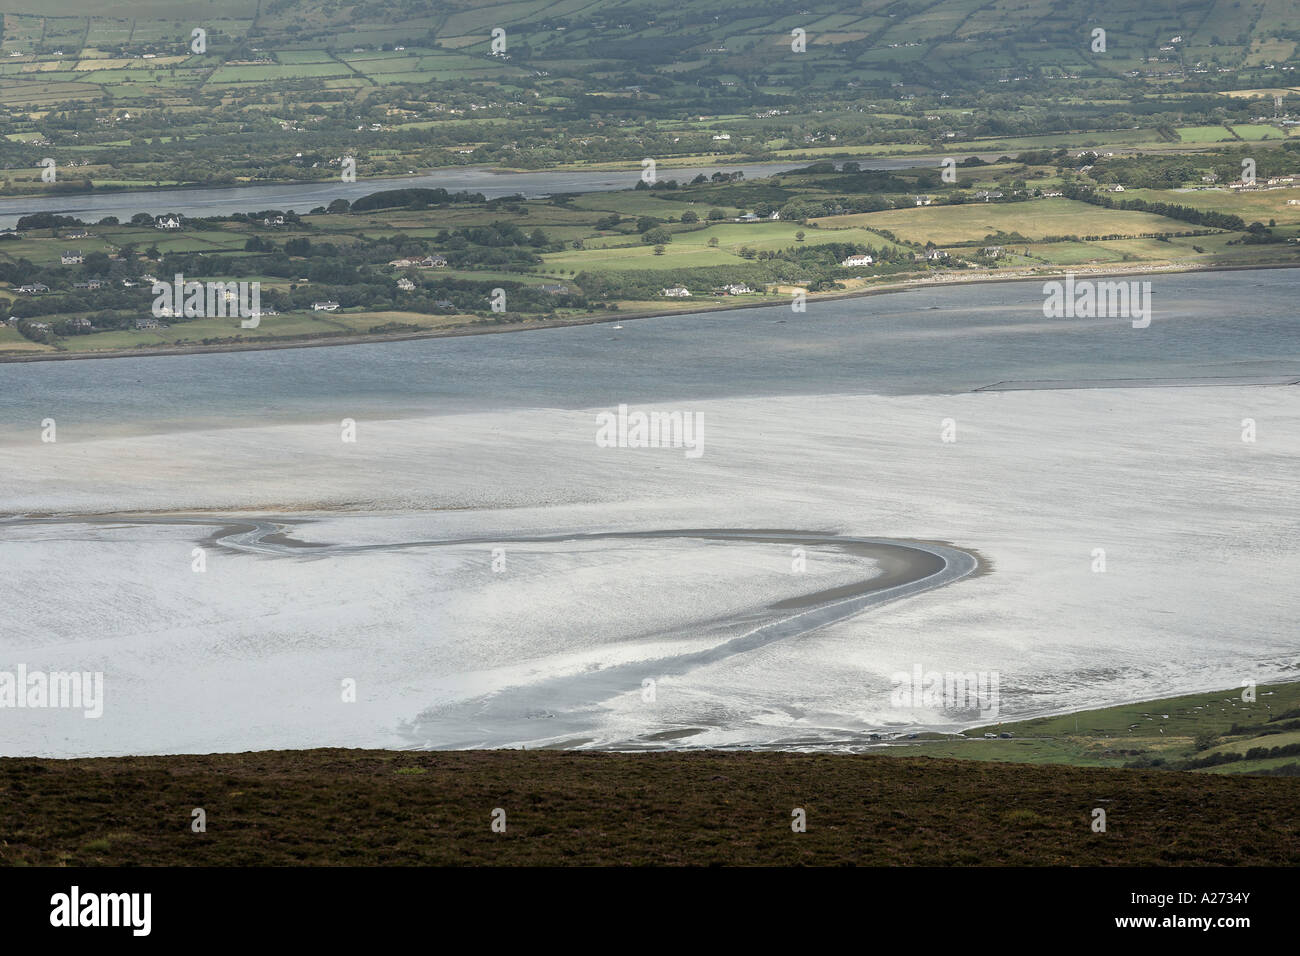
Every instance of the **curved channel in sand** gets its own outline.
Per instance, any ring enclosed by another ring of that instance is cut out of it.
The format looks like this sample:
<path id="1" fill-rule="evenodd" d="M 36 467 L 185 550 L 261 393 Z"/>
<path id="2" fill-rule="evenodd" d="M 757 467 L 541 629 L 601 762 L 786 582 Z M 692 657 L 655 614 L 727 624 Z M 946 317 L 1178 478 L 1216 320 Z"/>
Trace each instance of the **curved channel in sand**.
<path id="1" fill-rule="evenodd" d="M 675 676 L 780 641 L 790 640 L 875 607 L 952 583 L 979 569 L 979 559 L 971 553 L 943 543 L 860 537 L 787 530 L 688 529 L 652 531 L 465 538 L 357 546 L 335 545 L 311 546 L 287 537 L 289 524 L 258 521 L 213 540 L 224 546 L 253 553 L 287 555 L 332 554 L 399 548 L 673 538 L 764 543 L 829 548 L 871 559 L 881 571 L 868 579 L 772 603 L 764 611 L 782 614 L 712 648 L 547 679 L 427 710 L 402 729 L 414 748 L 458 749 L 579 741 L 591 725 L 590 713 L 604 701 L 644 686 L 643 681 Z"/>
<path id="2" fill-rule="evenodd" d="M 768 619 L 710 648 L 545 679 L 427 710 L 402 729 L 413 747 L 456 749 L 573 739 L 592 726 L 587 716 L 604 701 L 642 687 L 645 680 L 671 677 L 780 641 L 787 641 L 873 608 L 957 581 L 981 567 L 976 555 L 945 543 L 847 536 L 817 532 L 764 529 L 689 529 L 451 538 L 358 545 L 309 543 L 294 536 L 299 526 L 309 525 L 312 519 L 169 515 L 14 517 L 5 523 L 114 524 L 162 524 L 216 528 L 204 544 L 255 555 L 298 558 L 421 548 L 649 539 L 687 539 L 780 544 L 784 546 L 830 548 L 872 561 L 877 573 L 863 580 L 778 601 L 729 624 Z"/>

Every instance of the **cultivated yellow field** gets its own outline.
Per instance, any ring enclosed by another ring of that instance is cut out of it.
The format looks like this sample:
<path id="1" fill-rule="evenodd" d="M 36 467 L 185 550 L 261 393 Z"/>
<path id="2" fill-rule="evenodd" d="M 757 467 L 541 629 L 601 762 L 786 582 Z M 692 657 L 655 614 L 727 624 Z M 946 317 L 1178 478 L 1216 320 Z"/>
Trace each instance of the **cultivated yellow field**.
<path id="1" fill-rule="evenodd" d="M 923 243 L 930 240 L 939 245 L 978 241 L 999 232 L 1018 233 L 1032 240 L 1048 236 L 1129 235 L 1158 232 L 1181 232 L 1191 228 L 1186 223 L 1146 213 L 1112 210 L 1073 200 L 1055 198 L 1016 203 L 974 202 L 958 206 L 930 206 L 824 218 L 814 221 L 824 230 L 857 227 L 891 231 L 903 240 Z"/>
<path id="2" fill-rule="evenodd" d="M 6 326 L 0 326 L 0 352 L 34 352 L 51 351 L 52 347 L 27 340 L 16 329 Z"/>
<path id="3" fill-rule="evenodd" d="M 1166 190 L 1134 190 L 1133 196 L 1153 202 L 1169 202 L 1201 209 L 1238 215 L 1248 224 L 1256 220 L 1267 224 L 1271 218 L 1279 224 L 1300 224 L 1300 188 L 1280 188 L 1245 192 L 1218 189 L 1189 191 Z M 1297 200 L 1296 204 L 1291 204 L 1289 200 Z"/>

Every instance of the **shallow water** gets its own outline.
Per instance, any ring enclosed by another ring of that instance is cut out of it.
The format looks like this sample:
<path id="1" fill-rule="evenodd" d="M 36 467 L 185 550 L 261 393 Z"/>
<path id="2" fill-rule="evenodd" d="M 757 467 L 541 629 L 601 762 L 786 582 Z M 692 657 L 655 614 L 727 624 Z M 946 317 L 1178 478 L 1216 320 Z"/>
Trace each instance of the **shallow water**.
<path id="1" fill-rule="evenodd" d="M 1300 269 L 1283 269 L 1153 276 L 1154 318 L 1149 328 L 1135 330 L 1125 319 L 1045 319 L 1040 281 L 934 288 L 817 303 L 799 315 L 782 306 L 624 321 L 621 331 L 605 325 L 349 346 L 180 356 L 0 365 L 0 432 L 31 429 L 47 416 L 75 427 L 78 439 L 112 433 L 356 417 L 398 417 L 527 408 L 593 408 L 635 403 L 814 394 L 947 394 L 1009 381 L 1288 376 L 1300 375 L 1300 317 L 1294 307 Z"/>
<path id="2" fill-rule="evenodd" d="M 1225 385 L 1300 372 L 1300 325 L 1290 304 L 1299 269 L 1152 277 L 1156 314 L 1146 330 L 1120 320 L 1044 320 L 1039 283 L 980 285 L 818 303 L 801 316 L 776 307 L 524 333 L 270 352 L 0 365 L 0 513 L 209 512 L 201 526 L 128 520 L 76 524 L 0 522 L 0 562 L 9 590 L 0 628 L 0 665 L 104 672 L 107 697 L 103 719 L 46 710 L 15 713 L 1 751 L 56 756 L 337 746 L 702 746 L 834 748 L 856 747 L 877 731 L 952 724 L 951 716 L 891 704 L 892 675 L 914 668 L 1001 674 L 1002 720 L 1294 676 L 1297 552 L 1294 464 L 1300 453 L 1300 388 Z M 767 642 L 756 628 L 799 612 L 807 596 L 857 593 L 863 560 L 828 547 L 808 548 L 806 579 L 786 542 L 659 539 L 635 533 L 687 528 L 791 528 L 863 538 L 945 542 L 988 559 L 983 573 Z M 599 446 L 593 410 L 655 401 L 704 416 L 704 452 Z M 241 551 L 220 547 L 209 526 L 247 524 L 253 516 L 294 526 L 291 536 L 250 536 Z M 1090 382 L 1118 379 L 1128 387 L 973 391 L 998 382 Z M 339 418 L 360 421 L 357 444 L 340 443 Z M 341 705 L 339 683 L 356 678 L 358 701 Z M 45 417 L 58 419 L 58 443 L 39 440 Z M 655 700 L 642 698 L 644 675 L 659 675 Z M 208 549 L 206 572 L 193 573 L 194 548 Z M 1110 558 L 1108 573 L 1094 572 L 1097 548 Z M 1157 387 L 1200 378 L 1218 387 Z M 1245 420 L 1258 424 L 1257 440 L 1242 440 Z M 493 568 L 498 544 L 509 568 Z"/>

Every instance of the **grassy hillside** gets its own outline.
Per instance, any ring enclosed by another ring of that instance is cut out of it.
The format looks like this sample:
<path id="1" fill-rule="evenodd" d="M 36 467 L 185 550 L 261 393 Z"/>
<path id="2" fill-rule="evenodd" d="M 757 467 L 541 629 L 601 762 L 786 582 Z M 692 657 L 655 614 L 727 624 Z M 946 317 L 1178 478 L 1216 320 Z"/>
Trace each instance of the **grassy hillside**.
<path id="1" fill-rule="evenodd" d="M 1204 774 L 1263 774 L 1300 776 L 1300 682 L 1257 686 L 1254 700 L 1243 700 L 1243 689 L 1208 692 L 976 728 L 961 737 L 924 735 L 890 752 L 983 760 L 1102 767 L 1155 767 Z M 985 739 L 984 734 L 998 734 L 997 739 Z"/>
<path id="2" fill-rule="evenodd" d="M 60 761 L 0 759 L 0 862 L 9 865 L 490 865 L 517 864 L 635 865 L 644 864 L 1075 865 L 1293 865 L 1300 860 L 1300 780 L 998 764 L 951 760 L 781 753 L 688 753 L 622 754 L 502 751 L 450 753 L 319 750 L 312 751 Z M 206 833 L 191 832 L 194 809 L 206 811 Z M 806 811 L 807 832 L 792 832 L 793 810 Z M 505 810 L 505 833 L 491 831 L 493 810 Z M 1106 812 L 1106 833 L 1092 832 L 1096 808 Z"/>
<path id="3" fill-rule="evenodd" d="M 767 0 L 634 3 L 624 0 L 349 3 L 332 0 L 243 0 L 218 6 L 196 0 L 105 0 L 90 15 L 71 1 L 0 0 L 0 166 L 12 172 L 0 189 L 12 193 L 43 157 L 57 160 L 65 186 L 128 186 L 329 178 L 340 155 L 357 157 L 361 176 L 396 175 L 413 168 L 475 162 L 527 167 L 695 156 L 805 157 L 854 152 L 1010 151 L 1066 146 L 1196 149 L 1222 142 L 1281 141 L 1293 128 L 1273 120 L 1275 93 L 1300 114 L 1300 86 L 1293 80 L 1300 15 L 1279 0 L 1202 0 L 1196 2 L 1113 0 L 1085 5 L 1032 0 L 813 0 L 797 9 Z M 1105 50 L 1094 52 L 1094 30 L 1105 30 Z M 206 30 L 204 46 L 193 45 L 194 29 Z"/>
<path id="4" fill-rule="evenodd" d="M 719 864 L 1002 865 L 1295 865 L 1300 855 L 1300 682 L 1257 687 L 1252 702 L 1238 690 L 1191 695 L 975 729 L 962 738 L 920 735 L 868 756 L 758 752 L 610 753 L 542 751 L 415 752 L 334 750 L 80 760 L 0 759 L 0 865 L 501 865 Z M 196 807 L 206 811 L 206 833 L 191 830 Z M 790 829 L 795 809 L 806 812 L 806 833 Z M 505 810 L 505 833 L 490 829 L 496 809 Z M 1094 810 L 1105 810 L 1106 832 L 1093 832 Z"/>
<path id="5" fill-rule="evenodd" d="M 348 55 L 322 76 L 435 72 L 440 64 L 418 62 L 420 57 L 352 57 L 355 48 L 382 49 L 383 45 L 435 46 L 460 57 L 488 54 L 492 28 L 506 29 L 513 58 L 560 69 L 579 61 L 643 65 L 689 72 L 707 65 L 720 77 L 748 74 L 757 58 L 769 84 L 780 87 L 792 78 L 832 88 L 842 80 L 943 78 L 949 86 L 982 78 L 1013 81 L 1017 76 L 1121 76 L 1129 70 L 1193 68 L 1199 63 L 1230 69 L 1279 65 L 1294 58 L 1300 14 L 1281 0 L 1202 0 L 1192 3 L 1110 0 L 1084 5 L 1068 5 L 1042 0 L 812 0 L 796 8 L 766 0 L 706 0 L 653 4 L 616 0 L 463 0 L 456 2 L 345 3 L 332 0 L 233 0 L 217 8 L 202 0 L 100 0 L 89 18 L 84 4 L 63 0 L 37 5 L 26 0 L 4 0 L 6 51 L 48 47 L 74 52 L 126 49 L 187 39 L 193 26 L 206 26 L 221 44 L 253 43 L 264 48 L 325 49 Z M 808 77 L 791 50 L 791 30 L 806 30 L 808 52 L 831 67 L 829 76 Z M 1105 57 L 1092 51 L 1092 29 L 1106 29 Z M 233 74 L 225 82 L 247 79 Z"/>

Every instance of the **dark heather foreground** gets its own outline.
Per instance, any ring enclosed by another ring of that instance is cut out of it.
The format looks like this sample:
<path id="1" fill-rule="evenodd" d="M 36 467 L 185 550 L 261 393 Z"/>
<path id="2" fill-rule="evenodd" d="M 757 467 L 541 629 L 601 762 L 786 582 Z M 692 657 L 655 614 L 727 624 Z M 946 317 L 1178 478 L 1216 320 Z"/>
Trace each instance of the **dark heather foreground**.
<path id="1" fill-rule="evenodd" d="M 1300 862 L 1300 780 L 1150 771 L 1021 765 L 929 758 L 741 752 L 627 754 L 535 751 L 408 752 L 325 749 L 305 751 L 68 760 L 0 759 L 0 862 L 9 865 L 672 865 L 1293 865 Z M 792 831 L 795 809 L 806 811 L 807 832 Z M 206 813 L 206 833 L 192 832 L 197 807 Z M 1093 830 L 1094 809 L 1105 809 L 1106 831 Z M 505 833 L 493 832 L 493 815 L 504 809 Z"/>

